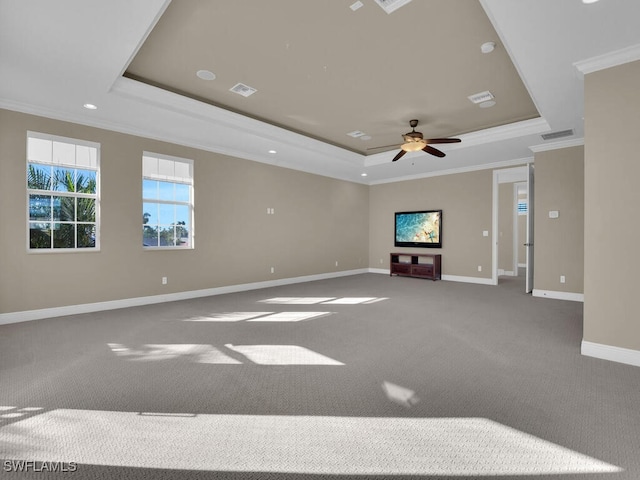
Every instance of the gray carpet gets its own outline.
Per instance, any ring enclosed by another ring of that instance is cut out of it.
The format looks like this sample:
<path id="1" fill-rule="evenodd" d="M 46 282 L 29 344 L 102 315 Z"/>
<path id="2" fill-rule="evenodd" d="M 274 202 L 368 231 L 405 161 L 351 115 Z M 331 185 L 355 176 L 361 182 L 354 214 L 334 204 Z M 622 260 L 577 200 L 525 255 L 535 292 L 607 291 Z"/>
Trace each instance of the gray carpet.
<path id="1" fill-rule="evenodd" d="M 198 479 L 505 478 L 640 479 L 640 368 L 580 356 L 582 304 L 525 296 L 521 277 L 502 277 L 496 287 L 368 274 L 193 300 L 0 326 L 0 478 L 194 478 Z M 46 472 L 59 466 L 76 468 L 74 473 Z M 6 470 L 27 467 L 27 474 Z M 19 464 L 18 460 L 45 463 Z"/>

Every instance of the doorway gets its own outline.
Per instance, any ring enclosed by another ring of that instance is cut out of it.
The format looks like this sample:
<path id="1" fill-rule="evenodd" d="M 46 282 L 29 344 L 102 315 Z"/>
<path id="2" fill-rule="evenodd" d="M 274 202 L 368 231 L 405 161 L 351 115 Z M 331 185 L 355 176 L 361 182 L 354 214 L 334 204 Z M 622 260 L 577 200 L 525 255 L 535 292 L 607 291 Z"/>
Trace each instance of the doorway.
<path id="1" fill-rule="evenodd" d="M 498 170 L 494 170 L 493 199 L 492 283 L 495 285 L 507 283 L 511 286 L 518 285 L 517 290 L 529 293 L 533 290 L 533 166 L 529 164 L 525 166 Z"/>

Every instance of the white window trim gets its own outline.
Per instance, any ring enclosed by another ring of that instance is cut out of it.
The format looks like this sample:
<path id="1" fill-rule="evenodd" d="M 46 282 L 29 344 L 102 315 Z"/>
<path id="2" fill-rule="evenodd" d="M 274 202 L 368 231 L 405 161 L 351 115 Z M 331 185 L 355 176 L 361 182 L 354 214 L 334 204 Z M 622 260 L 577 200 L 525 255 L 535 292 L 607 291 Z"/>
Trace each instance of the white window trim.
<path id="1" fill-rule="evenodd" d="M 75 193 L 68 195 L 69 192 L 56 192 L 62 196 L 70 196 L 76 198 L 96 198 L 96 220 L 95 218 L 96 232 L 95 247 L 53 248 L 32 249 L 30 243 L 30 223 L 37 223 L 30 220 L 30 205 L 29 201 L 30 195 L 35 195 L 45 193 L 51 195 L 55 195 L 56 191 L 45 191 L 26 188 L 26 248 L 28 254 L 77 253 L 95 253 L 100 252 L 101 224 L 100 214 L 101 196 L 101 175 L 100 171 L 101 143 L 84 140 L 31 131 L 27 131 L 25 150 L 26 165 L 25 174 L 27 176 L 28 164 L 34 164 L 50 166 L 54 166 L 58 164 L 51 162 L 47 162 L 33 161 L 29 159 L 29 138 L 70 143 L 81 146 L 91 147 L 96 149 L 96 195 L 88 194 Z M 90 167 L 84 167 L 80 168 L 76 166 L 75 168 L 89 170 L 94 170 Z M 25 175 L 25 186 L 28 186 L 28 179 Z M 61 165 L 69 167 L 69 165 Z"/>
<path id="2" fill-rule="evenodd" d="M 195 249 L 195 230 L 194 213 L 195 209 L 194 200 L 194 161 L 190 159 L 146 151 L 143 151 L 142 160 L 142 182 L 146 179 L 156 181 L 166 182 L 187 185 L 189 186 L 189 202 L 179 201 L 170 201 L 158 199 L 147 199 L 141 194 L 142 206 L 145 202 L 152 203 L 179 205 L 183 205 L 189 207 L 189 215 L 190 227 L 189 231 L 190 239 L 190 244 L 188 247 L 180 246 L 144 246 L 144 242 L 141 242 L 144 251 L 189 251 Z M 161 176 L 151 176 L 145 175 L 144 168 L 144 156 L 151 157 L 189 164 L 191 178 L 189 182 L 173 179 L 168 179 Z"/>

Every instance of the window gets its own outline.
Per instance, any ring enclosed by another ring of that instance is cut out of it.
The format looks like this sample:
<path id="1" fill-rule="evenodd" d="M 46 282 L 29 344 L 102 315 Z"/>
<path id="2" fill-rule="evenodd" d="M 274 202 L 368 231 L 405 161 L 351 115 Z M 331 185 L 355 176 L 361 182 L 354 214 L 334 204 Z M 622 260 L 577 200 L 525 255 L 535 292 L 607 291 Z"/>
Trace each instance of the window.
<path id="1" fill-rule="evenodd" d="M 143 207 L 142 214 L 143 246 L 150 248 L 193 248 L 193 161 L 184 159 L 159 155 L 145 152 L 143 156 Z"/>
<path id="2" fill-rule="evenodd" d="M 99 163 L 100 144 L 32 132 L 27 133 L 27 180 L 28 210 L 27 215 L 29 251 L 60 251 L 97 250 L 99 246 Z"/>
<path id="3" fill-rule="evenodd" d="M 527 199 L 518 199 L 518 205 L 517 203 L 518 211 L 518 215 L 526 215 L 528 211 L 528 203 Z"/>

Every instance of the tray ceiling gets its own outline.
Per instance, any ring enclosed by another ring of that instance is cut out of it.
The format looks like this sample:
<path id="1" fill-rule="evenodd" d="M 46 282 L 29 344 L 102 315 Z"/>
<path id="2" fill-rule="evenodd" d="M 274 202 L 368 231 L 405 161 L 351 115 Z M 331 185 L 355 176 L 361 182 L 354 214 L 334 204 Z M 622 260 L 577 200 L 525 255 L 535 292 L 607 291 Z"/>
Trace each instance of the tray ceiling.
<path id="1" fill-rule="evenodd" d="M 175 1 L 169 5 L 126 69 L 124 76 L 263 121 L 365 155 L 397 148 L 412 118 L 420 119 L 419 129 L 427 138 L 453 136 L 539 117 L 538 112 L 507 52 L 479 2 L 475 0 L 447 0 L 413 1 L 389 14 L 371 0 L 354 12 L 347 1 L 303 2 L 296 0 L 214 2 L 207 0 Z M 466 97 L 488 90 L 495 96 L 496 106 L 481 109 Z M 239 83 L 255 88 L 257 92 L 246 98 L 229 90 Z M 195 75 L 200 69 L 215 73 L 215 80 L 204 80 Z M 496 42 L 496 49 L 484 55 L 480 47 L 484 42 Z M 361 139 L 348 136 L 353 131 L 363 132 Z"/>

